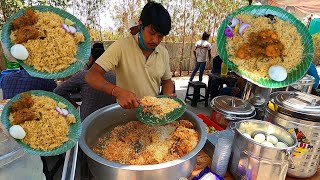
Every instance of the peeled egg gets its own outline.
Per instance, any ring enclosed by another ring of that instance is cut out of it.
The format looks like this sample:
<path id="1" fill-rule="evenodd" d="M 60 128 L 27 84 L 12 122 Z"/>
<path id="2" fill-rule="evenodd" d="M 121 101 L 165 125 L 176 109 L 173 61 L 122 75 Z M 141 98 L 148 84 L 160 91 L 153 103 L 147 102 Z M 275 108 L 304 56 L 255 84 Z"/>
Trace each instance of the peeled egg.
<path id="1" fill-rule="evenodd" d="M 13 125 L 11 128 L 10 126 L 9 133 L 13 138 L 18 139 L 23 139 L 26 135 L 26 133 L 23 128 L 19 125 Z"/>
<path id="2" fill-rule="evenodd" d="M 247 133 L 243 133 L 242 135 L 250 139 L 252 139 L 250 135 Z"/>
<path id="3" fill-rule="evenodd" d="M 260 144 L 270 147 L 274 147 L 274 146 L 271 142 L 265 141 Z"/>
<path id="4" fill-rule="evenodd" d="M 19 60 L 26 60 L 28 58 L 29 54 L 27 49 L 21 44 L 16 44 L 12 46 L 10 50 L 11 55 L 15 58 Z"/>
<path id="5" fill-rule="evenodd" d="M 277 65 L 274 65 L 270 67 L 268 71 L 268 73 L 270 77 L 272 80 L 280 82 L 285 80 L 287 77 L 287 72 L 285 68 L 281 66 Z"/>
<path id="6" fill-rule="evenodd" d="M 265 141 L 265 135 L 261 133 L 259 133 L 254 136 L 254 140 L 259 143 L 261 143 Z"/>
<path id="7" fill-rule="evenodd" d="M 278 143 L 278 141 L 277 137 L 276 137 L 272 135 L 268 135 L 267 137 L 267 141 L 273 144 L 274 145 Z"/>
<path id="8" fill-rule="evenodd" d="M 283 148 L 287 148 L 288 147 L 285 143 L 281 142 L 278 142 L 278 144 L 277 142 L 275 146 L 278 147 Z"/>

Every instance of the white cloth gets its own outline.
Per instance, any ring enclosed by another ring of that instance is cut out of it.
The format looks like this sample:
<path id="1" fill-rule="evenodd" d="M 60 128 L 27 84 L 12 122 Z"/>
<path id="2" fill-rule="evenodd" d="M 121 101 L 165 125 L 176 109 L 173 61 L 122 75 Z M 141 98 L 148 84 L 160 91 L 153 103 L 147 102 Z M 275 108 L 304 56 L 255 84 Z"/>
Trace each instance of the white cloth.
<path id="1" fill-rule="evenodd" d="M 197 62 L 206 62 L 208 54 L 208 51 L 211 50 L 211 45 L 208 41 L 204 40 L 200 40 L 198 41 L 197 41 L 195 45 L 196 49 L 195 52 L 196 50 L 196 56 Z"/>
<path id="2" fill-rule="evenodd" d="M 128 29 L 130 29 L 131 28 L 139 25 L 139 21 L 136 19 L 131 19 L 128 23 Z"/>

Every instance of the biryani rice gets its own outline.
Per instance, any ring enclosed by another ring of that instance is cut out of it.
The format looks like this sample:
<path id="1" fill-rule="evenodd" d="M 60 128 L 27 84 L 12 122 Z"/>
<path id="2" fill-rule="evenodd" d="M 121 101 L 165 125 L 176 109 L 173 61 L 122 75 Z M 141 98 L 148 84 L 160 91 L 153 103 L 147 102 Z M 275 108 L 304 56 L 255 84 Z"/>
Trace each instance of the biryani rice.
<path id="1" fill-rule="evenodd" d="M 63 70 L 69 67 L 73 63 L 77 61 L 75 57 L 77 50 L 77 44 L 84 41 L 84 37 L 82 33 L 78 33 L 74 35 L 66 32 L 60 27 L 64 22 L 63 18 L 56 14 L 51 12 L 43 12 L 35 11 L 38 18 L 38 22 L 34 25 L 38 30 L 41 37 L 46 37 L 43 39 L 31 39 L 24 43 L 22 43 L 27 49 L 29 53 L 28 59 L 24 61 L 27 65 L 31 66 L 37 70 L 37 71 L 53 73 Z M 15 42 L 15 38 L 17 31 L 13 31 L 10 36 L 12 42 Z"/>
<path id="2" fill-rule="evenodd" d="M 33 101 L 34 103 L 31 108 L 37 115 L 37 117 L 40 117 L 39 120 L 26 121 L 19 125 L 26 131 L 26 135 L 22 142 L 29 145 L 34 149 L 46 151 L 51 150 L 60 146 L 65 142 L 69 140 L 67 136 L 70 128 L 70 124 L 76 122 L 74 115 L 70 114 L 67 116 L 60 115 L 55 109 L 57 102 L 51 98 L 44 96 L 32 96 Z M 13 114 L 10 114 L 9 117 L 10 122 L 12 125 L 14 121 Z"/>
<path id="3" fill-rule="evenodd" d="M 227 38 L 227 43 L 226 47 L 230 60 L 237 65 L 239 70 L 242 70 L 249 74 L 256 80 L 261 77 L 264 78 L 269 78 L 268 73 L 269 68 L 273 65 L 278 65 L 282 66 L 289 72 L 295 69 L 296 66 L 302 61 L 303 53 L 302 39 L 295 26 L 292 25 L 288 22 L 275 17 L 276 20 L 274 24 L 269 23 L 270 19 L 266 17 L 262 16 L 255 17 L 254 15 L 245 14 L 241 14 L 236 16 L 238 19 L 251 25 L 247 28 L 245 30 L 242 37 L 237 33 L 231 38 Z M 236 54 L 239 48 L 245 43 L 247 43 L 251 33 L 256 32 L 254 33 L 270 29 L 276 31 L 280 41 L 284 46 L 282 57 L 270 58 L 265 58 L 261 59 L 254 57 L 248 59 L 242 59 L 237 57 Z"/>

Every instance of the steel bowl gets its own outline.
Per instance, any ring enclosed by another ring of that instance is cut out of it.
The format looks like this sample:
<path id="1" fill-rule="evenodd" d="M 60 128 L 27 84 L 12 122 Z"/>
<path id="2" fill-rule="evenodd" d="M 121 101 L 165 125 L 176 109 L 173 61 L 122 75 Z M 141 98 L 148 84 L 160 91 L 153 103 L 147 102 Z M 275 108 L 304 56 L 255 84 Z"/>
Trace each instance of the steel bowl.
<path id="1" fill-rule="evenodd" d="M 92 151 L 91 147 L 95 145 L 100 137 L 108 131 L 121 124 L 137 119 L 134 110 L 126 110 L 122 108 L 117 104 L 113 104 L 96 111 L 86 118 L 82 124 L 83 129 L 79 144 L 82 150 L 88 157 L 89 168 L 95 179 L 104 180 L 102 179 L 113 180 L 122 180 L 126 179 L 135 180 L 146 180 L 155 179 L 176 180 L 182 177 L 188 177 L 191 173 L 196 163 L 197 154 L 203 147 L 206 141 L 207 135 L 206 129 L 204 123 L 191 111 L 187 110 L 180 119 L 186 119 L 193 123 L 195 129 L 199 132 L 200 136 L 199 142 L 195 148 L 189 153 L 179 159 L 159 164 L 151 165 L 127 165 L 107 160 Z"/>

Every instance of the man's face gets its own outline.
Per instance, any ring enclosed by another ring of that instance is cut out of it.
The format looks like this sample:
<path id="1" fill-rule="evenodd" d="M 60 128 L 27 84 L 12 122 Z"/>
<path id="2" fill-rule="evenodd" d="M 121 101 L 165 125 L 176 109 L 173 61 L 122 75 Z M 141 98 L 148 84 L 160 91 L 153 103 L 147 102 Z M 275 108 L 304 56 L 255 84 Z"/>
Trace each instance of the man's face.
<path id="1" fill-rule="evenodd" d="M 130 28 L 130 32 L 132 35 L 136 35 L 139 31 L 139 27 L 137 26 Z"/>
<path id="2" fill-rule="evenodd" d="M 146 48 L 152 49 L 156 48 L 160 43 L 162 40 L 164 36 L 160 33 L 155 31 L 152 27 L 152 25 L 149 25 L 145 27 L 142 32 L 145 45 L 148 47 Z"/>

